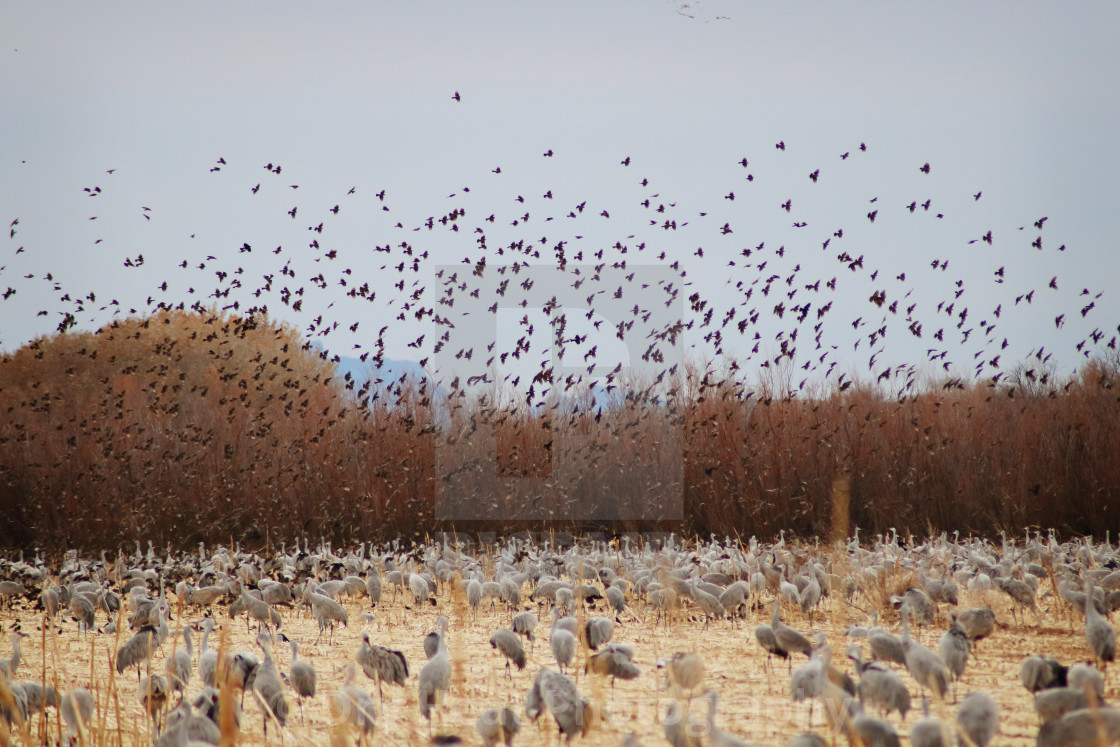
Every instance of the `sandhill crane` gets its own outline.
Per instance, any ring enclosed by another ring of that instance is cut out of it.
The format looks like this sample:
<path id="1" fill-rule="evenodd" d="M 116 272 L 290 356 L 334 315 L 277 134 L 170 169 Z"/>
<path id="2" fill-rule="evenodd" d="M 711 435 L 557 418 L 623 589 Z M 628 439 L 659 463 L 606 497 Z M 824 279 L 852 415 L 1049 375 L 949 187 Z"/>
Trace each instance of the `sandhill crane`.
<path id="1" fill-rule="evenodd" d="M 354 677 L 357 673 L 357 668 L 352 661 L 345 666 L 343 683 L 330 700 L 330 711 L 335 718 L 350 723 L 358 729 L 358 741 L 365 745 L 365 740 L 372 735 L 377 726 L 377 713 L 371 694 L 354 684 Z"/>
<path id="2" fill-rule="evenodd" d="M 701 747 L 701 743 L 696 726 L 686 710 L 682 708 L 679 702 L 671 699 L 667 708 L 663 721 L 663 730 L 666 739 L 672 747 Z"/>
<path id="3" fill-rule="evenodd" d="M 901 610 L 904 606 L 909 609 L 915 621 L 919 627 L 930 624 L 934 621 L 935 605 L 926 592 L 916 587 L 910 587 L 900 596 L 892 596 L 891 601 L 893 605 Z"/>
<path id="4" fill-rule="evenodd" d="M 560 616 L 559 609 L 553 607 L 553 622 L 550 635 L 550 648 L 561 672 L 570 665 L 575 653 L 577 642 L 576 633 L 566 621 L 576 622 L 574 618 Z"/>
<path id="5" fill-rule="evenodd" d="M 332 697 L 332 712 L 336 718 L 343 719 L 358 728 L 360 741 L 364 742 L 374 731 L 376 727 L 376 713 L 374 701 L 368 692 L 353 684 L 356 673 L 355 663 L 351 663 L 346 666 L 343 685 L 339 689 Z"/>
<path id="6" fill-rule="evenodd" d="M 973 656 L 978 659 L 977 646 L 979 641 L 991 635 L 995 626 L 995 613 L 987 607 L 965 609 L 959 613 L 957 619 L 970 643 Z"/>
<path id="7" fill-rule="evenodd" d="M 1087 693 L 1090 697 L 1094 697 L 1099 701 L 1103 699 L 1104 693 L 1104 682 L 1102 673 L 1091 664 L 1079 663 L 1070 668 L 1067 675 L 1068 686 Z"/>
<path id="8" fill-rule="evenodd" d="M 690 700 L 696 689 L 703 684 L 706 674 L 706 668 L 704 662 L 698 655 L 688 652 L 677 652 L 668 660 L 663 659 L 659 660 L 657 666 L 665 669 L 669 686 L 673 689 L 674 694 L 680 696 L 684 690 L 688 690 Z"/>
<path id="9" fill-rule="evenodd" d="M 584 671 L 611 677 L 612 688 L 616 679 L 631 680 L 637 678 L 640 674 L 640 670 L 632 661 L 634 651 L 631 646 L 620 644 L 610 644 L 588 658 Z"/>
<path id="10" fill-rule="evenodd" d="M 925 716 L 917 721 L 911 729 L 910 735 L 911 747 L 951 747 L 954 743 L 952 737 L 953 733 L 946 724 L 939 719 L 928 715 L 928 702 L 924 703 Z"/>
<path id="11" fill-rule="evenodd" d="M 291 607 L 294 597 L 292 590 L 287 584 L 270 579 L 261 579 L 257 584 L 263 602 L 271 606 L 277 605 Z M 280 619 L 279 613 L 274 608 L 270 615 L 273 624 L 279 627 L 278 619 Z"/>
<path id="12" fill-rule="evenodd" d="M 427 601 L 433 606 L 437 605 L 436 599 L 432 596 L 431 588 L 427 580 L 423 575 L 415 573 L 411 573 L 408 580 L 409 588 L 413 595 L 417 605 Z"/>
<path id="13" fill-rule="evenodd" d="M 284 692 L 283 685 L 271 653 L 271 637 L 266 631 L 257 635 L 257 643 L 263 653 L 263 659 L 256 668 L 252 686 L 262 707 L 265 737 L 267 743 L 267 726 L 270 718 L 275 720 L 280 727 L 286 726 L 288 715 L 288 705 Z"/>
<path id="14" fill-rule="evenodd" d="M 706 719 L 709 743 L 714 747 L 749 747 L 749 743 L 745 741 L 724 732 L 715 725 L 715 716 L 718 706 L 719 694 L 714 690 L 708 695 L 709 701 L 708 710 Z"/>
<path id="15" fill-rule="evenodd" d="M 12 655 L 9 659 L 0 660 L 0 672 L 9 679 L 13 679 L 21 659 L 20 640 L 29 636 L 18 630 L 14 630 L 12 636 Z"/>
<path id="16" fill-rule="evenodd" d="M 803 613 L 809 616 L 810 625 L 812 625 L 813 613 L 820 603 L 822 596 L 822 588 L 814 575 L 810 575 L 808 582 L 804 588 L 800 593 L 800 606 Z"/>
<path id="17" fill-rule="evenodd" d="M 427 659 L 430 659 L 438 653 L 440 636 L 439 629 L 441 625 L 446 627 L 447 619 L 444 615 L 438 615 L 436 622 L 436 629 L 426 635 L 423 641 L 423 647 Z"/>
<path id="18" fill-rule="evenodd" d="M 483 597 L 483 590 L 482 583 L 476 578 L 472 578 L 467 582 L 466 589 L 466 596 L 469 604 L 472 610 L 472 615 L 476 616 Z"/>
<path id="19" fill-rule="evenodd" d="M 328 642 L 333 645 L 333 633 L 336 623 L 347 627 L 348 617 L 346 610 L 336 601 L 305 586 L 304 595 L 304 601 L 311 603 L 312 613 L 318 623 L 319 633 L 315 643 L 320 642 L 322 633 L 329 628 L 330 632 Z"/>
<path id="20" fill-rule="evenodd" d="M 1013 617 L 1019 608 L 1030 608 L 1034 615 L 1037 623 L 1041 625 L 1041 615 L 1037 606 L 1035 589 L 1022 580 L 997 577 L 995 582 L 999 589 L 1008 595 L 1016 605 L 1012 607 Z"/>
<path id="21" fill-rule="evenodd" d="M 664 615 L 667 626 L 671 624 L 672 618 L 672 612 L 679 608 L 679 597 L 675 590 L 666 586 L 665 588 L 657 589 L 650 591 L 648 595 L 650 605 L 657 613 L 655 624 L 659 623 Z"/>
<path id="22" fill-rule="evenodd" d="M 432 707 L 440 703 L 450 687 L 451 675 L 452 670 L 446 640 L 447 619 L 441 616 L 439 634 L 439 646 L 437 654 L 428 661 L 421 670 L 418 685 L 418 697 L 420 714 L 429 721 L 430 728 Z"/>
<path id="23" fill-rule="evenodd" d="M 140 678 L 139 666 L 144 665 L 149 665 L 151 657 L 158 646 L 158 629 L 146 626 L 135 633 L 126 643 L 121 646 L 116 655 L 116 668 L 118 674 L 122 674 L 127 668 L 137 667 L 138 682 Z"/>
<path id="24" fill-rule="evenodd" d="M 184 694 L 193 670 L 193 646 L 189 626 L 185 626 L 180 630 L 184 641 L 184 648 L 175 650 L 174 655 L 168 658 L 166 664 L 167 678 L 170 684 L 171 692 L 180 692 L 180 700 Z"/>
<path id="25" fill-rule="evenodd" d="M 772 627 L 766 624 L 760 624 L 755 629 L 755 636 L 758 643 L 767 653 L 767 660 L 766 665 L 769 668 L 773 654 L 783 659 L 788 659 L 789 655 L 778 643 Z"/>
<path id="26" fill-rule="evenodd" d="M 1055 658 L 1034 655 L 1024 659 L 1020 669 L 1020 681 L 1029 692 L 1034 693 L 1044 689 L 1068 686 L 1067 678 L 1068 668 L 1060 664 Z"/>
<path id="27" fill-rule="evenodd" d="M 485 747 L 494 747 L 500 743 L 510 747 L 514 737 L 520 730 L 520 720 L 515 712 L 507 707 L 499 708 L 491 708 L 483 712 L 476 723 L 476 729 Z"/>
<path id="28" fill-rule="evenodd" d="M 249 619 L 258 620 L 258 632 L 262 626 L 271 633 L 273 626 L 280 628 L 282 618 L 272 608 L 268 603 L 254 596 L 243 587 L 240 591 L 240 600 L 247 614 L 247 631 L 249 627 Z"/>
<path id="29" fill-rule="evenodd" d="M 1043 724 L 1039 731 L 1036 742 L 1037 747 L 1096 747 L 1101 744 L 1111 744 L 1120 739 L 1120 709 L 1112 708 L 1088 708 L 1068 713 L 1058 719 Z"/>
<path id="30" fill-rule="evenodd" d="M 209 637 L 213 629 L 213 620 L 205 617 L 199 624 L 202 630 L 202 635 L 198 667 L 201 680 L 206 686 L 214 687 L 218 660 L 217 656 L 218 652 L 209 648 Z"/>
<path id="31" fill-rule="evenodd" d="M 1085 690 L 1069 687 L 1059 687 L 1040 691 L 1035 696 L 1033 705 L 1040 722 L 1044 723 L 1059 718 L 1068 712 L 1088 708 L 1093 704 Z"/>
<path id="32" fill-rule="evenodd" d="M 519 635 L 524 637 L 530 642 L 531 650 L 533 649 L 535 642 L 535 637 L 534 633 L 537 623 L 537 616 L 531 612 L 527 611 L 516 614 L 512 621 L 511 629 Z"/>
<path id="33" fill-rule="evenodd" d="M 157 735 L 160 729 L 160 715 L 168 700 L 169 690 L 168 680 L 163 675 L 153 674 L 142 679 L 138 688 L 138 699 L 142 707 L 152 720 Z"/>
<path id="34" fill-rule="evenodd" d="M 301 716 L 301 723 L 304 719 L 302 708 L 302 699 L 307 698 L 314 698 L 316 691 L 317 677 L 315 669 L 308 661 L 298 659 L 298 642 L 281 635 L 281 639 L 289 643 L 292 651 L 292 658 L 289 670 L 289 683 L 296 692 Z"/>
<path id="35" fill-rule="evenodd" d="M 859 645 L 848 646 L 846 654 L 854 663 L 856 671 L 859 675 L 858 692 L 861 703 L 878 707 L 884 716 L 896 710 L 904 721 L 911 707 L 911 697 L 908 689 L 900 676 L 883 665 L 873 662 L 864 663 Z"/>
<path id="36" fill-rule="evenodd" d="M 67 727 L 67 735 L 78 739 L 81 743 L 85 744 L 85 734 L 91 722 L 95 705 L 93 695 L 86 688 L 76 688 L 69 691 L 62 697 L 60 709 L 63 720 Z"/>
<path id="37" fill-rule="evenodd" d="M 801 633 L 783 623 L 780 618 L 780 602 L 775 599 L 774 610 L 771 625 L 778 646 L 788 654 L 801 653 L 811 658 L 813 649 L 808 639 Z M 792 672 L 792 660 L 789 665 Z"/>
<path id="38" fill-rule="evenodd" d="M 987 693 L 979 692 L 970 692 L 963 700 L 957 712 L 957 723 L 959 728 L 975 747 L 986 747 L 998 730 L 999 725 L 998 706 L 995 700 Z"/>
<path id="39" fill-rule="evenodd" d="M 17 686 L 22 692 L 27 711 L 28 717 L 44 711 L 48 707 L 58 708 L 60 704 L 60 697 L 54 686 L 48 684 L 45 688 L 41 682 L 26 681 L 19 683 L 12 683 L 13 695 Z"/>
<path id="40" fill-rule="evenodd" d="M 190 703 L 182 702 L 166 717 L 166 725 L 159 739 L 154 742 L 153 747 L 179 747 L 183 745 L 217 744 L 221 738 L 221 731 L 215 722 L 201 713 L 194 713 Z"/>
<path id="41" fill-rule="evenodd" d="M 367 677 L 376 681 L 382 702 L 383 700 L 382 682 L 386 682 L 403 687 L 409 674 L 406 658 L 402 652 L 371 643 L 368 633 L 363 632 L 361 644 L 356 654 L 355 659 Z"/>
<path id="42" fill-rule="evenodd" d="M 614 622 L 610 618 L 601 616 L 595 616 L 588 619 L 585 624 L 585 633 L 588 646 L 594 651 L 609 642 L 613 635 Z"/>
<path id="43" fill-rule="evenodd" d="M 577 735 L 585 735 L 591 726 L 590 703 L 582 698 L 574 683 L 565 675 L 541 668 L 526 698 L 526 715 L 535 722 L 546 708 L 551 712 L 559 728 L 560 733 L 568 743 Z"/>
<path id="44" fill-rule="evenodd" d="M 952 679 L 954 701 L 956 698 L 956 685 L 963 674 L 967 664 L 969 653 L 969 643 L 962 626 L 958 622 L 956 614 L 950 612 L 950 628 L 944 633 L 939 642 L 939 653 Z"/>
<path id="45" fill-rule="evenodd" d="M 1111 625 L 1097 610 L 1092 601 L 1093 586 L 1090 581 L 1086 596 L 1085 609 L 1085 635 L 1088 646 L 1094 657 L 1095 661 L 1103 672 L 1108 663 L 1115 660 L 1117 644 L 1115 632 Z"/>
<path id="46" fill-rule="evenodd" d="M 918 683 L 924 695 L 924 690 L 929 687 L 940 699 L 944 698 L 949 686 L 949 673 L 944 663 L 937 654 L 911 639 L 909 628 L 910 609 L 908 605 L 903 605 L 902 643 L 906 665 L 911 675 Z"/>
<path id="47" fill-rule="evenodd" d="M 889 723 L 869 716 L 865 714 L 858 714 L 851 721 L 852 728 L 859 737 L 860 742 L 866 747 L 900 747 L 900 741 L 896 730 Z"/>
<path id="48" fill-rule="evenodd" d="M 490 638 L 490 645 L 501 653 L 506 660 L 507 673 L 512 680 L 511 664 L 515 664 L 520 672 L 525 667 L 526 657 L 525 652 L 518 635 L 511 630 L 504 628 L 499 628 Z"/>
<path id="49" fill-rule="evenodd" d="M 831 656 L 831 648 L 825 643 L 823 634 L 819 634 L 818 647 L 811 655 L 809 662 L 800 666 L 792 672 L 790 684 L 792 700 L 796 703 L 809 700 L 809 726 L 812 727 L 813 700 L 823 692 L 828 681 L 827 672 Z"/>
<path id="50" fill-rule="evenodd" d="M 626 608 L 624 592 L 616 586 L 609 586 L 606 590 L 606 597 L 608 604 L 615 614 L 617 618 L 622 615 Z"/>
<path id="51" fill-rule="evenodd" d="M 375 607 L 380 603 L 382 591 L 382 583 L 380 575 L 376 568 L 370 568 L 367 574 L 365 581 L 366 590 L 369 597 L 371 606 Z"/>
<path id="52" fill-rule="evenodd" d="M 11 727 L 21 725 L 27 722 L 29 711 L 26 693 L 19 683 L 12 683 L 0 675 L 0 727 L 6 739 L 11 732 Z"/>
<path id="53" fill-rule="evenodd" d="M 712 618 L 721 619 L 726 616 L 726 610 L 716 596 L 699 587 L 699 579 L 693 577 L 691 596 L 705 616 L 705 620 L 704 627 L 706 628 Z"/>

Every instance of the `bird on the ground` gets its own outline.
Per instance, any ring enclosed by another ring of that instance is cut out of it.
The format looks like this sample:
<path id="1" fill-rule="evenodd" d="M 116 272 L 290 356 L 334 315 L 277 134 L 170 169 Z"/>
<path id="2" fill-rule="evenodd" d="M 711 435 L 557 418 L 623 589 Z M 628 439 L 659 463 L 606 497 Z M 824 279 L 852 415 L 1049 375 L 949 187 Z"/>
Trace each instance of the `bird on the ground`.
<path id="1" fill-rule="evenodd" d="M 441 616 L 439 629 L 438 650 L 437 654 L 428 661 L 420 671 L 418 686 L 418 697 L 420 713 L 428 721 L 430 726 L 432 708 L 440 703 L 450 687 L 451 674 L 452 670 L 446 639 L 447 618 Z"/>
<path id="2" fill-rule="evenodd" d="M 345 677 L 342 685 L 333 695 L 331 699 L 332 712 L 335 717 L 351 724 L 359 730 L 359 739 L 364 742 L 374 731 L 376 727 L 376 713 L 374 701 L 368 692 L 352 683 L 356 675 L 356 665 L 352 662 L 345 666 Z"/>
<path id="3" fill-rule="evenodd" d="M 292 651 L 292 658 L 289 670 L 288 682 L 296 692 L 301 716 L 301 722 L 304 720 L 301 701 L 305 698 L 314 698 L 316 693 L 317 677 L 315 669 L 309 662 L 299 659 L 298 652 L 298 642 L 281 634 L 281 639 L 289 643 Z"/>
<path id="4" fill-rule="evenodd" d="M 406 658 L 402 652 L 382 646 L 371 643 L 368 632 L 362 632 L 362 642 L 355 656 L 355 660 L 361 667 L 365 675 L 377 683 L 380 698 L 383 702 L 383 694 L 382 683 L 387 682 L 401 687 L 405 685 L 409 672 Z"/>
<path id="5" fill-rule="evenodd" d="M 510 707 L 488 709 L 482 713 L 476 723 L 476 729 L 485 747 L 494 747 L 501 743 L 508 747 L 512 745 L 514 736 L 520 731 L 520 719 Z"/>
<path id="6" fill-rule="evenodd" d="M 577 735 L 586 735 L 592 724 L 592 707 L 590 702 L 582 698 L 575 684 L 565 675 L 542 668 L 535 679 L 526 699 L 525 713 L 531 720 L 536 721 L 546 709 L 551 712 L 561 734 L 568 743 Z"/>
<path id="7" fill-rule="evenodd" d="M 846 651 L 848 658 L 854 662 L 856 672 L 859 674 L 858 693 L 861 702 L 865 707 L 874 706 L 878 707 L 883 715 L 887 715 L 892 711 L 897 711 L 904 721 L 911 707 L 911 697 L 908 689 L 900 676 L 885 666 L 876 662 L 864 662 L 859 645 L 850 645 Z"/>
<path id="8" fill-rule="evenodd" d="M 965 696 L 958 709 L 956 718 L 959 729 L 974 747 L 986 747 L 997 732 L 999 727 L 998 705 L 991 696 L 983 692 L 972 692 Z"/>
<path id="9" fill-rule="evenodd" d="M 526 662 L 526 655 L 518 635 L 510 629 L 500 627 L 490 638 L 490 645 L 501 653 L 506 660 L 505 669 L 512 680 L 511 663 L 515 665 L 519 671 L 523 670 Z"/>
<path id="10" fill-rule="evenodd" d="M 262 707 L 264 731 L 267 739 L 267 729 L 269 720 L 275 720 L 280 728 L 285 726 L 288 718 L 288 705 L 284 692 L 283 685 L 271 653 L 271 636 L 266 632 L 260 632 L 257 637 L 257 643 L 263 653 L 263 659 L 255 670 L 252 687 L 257 696 Z"/>
<path id="11" fill-rule="evenodd" d="M 632 647 L 624 644 L 609 644 L 589 657 L 584 671 L 611 677 L 612 688 L 616 679 L 632 680 L 640 676 L 640 669 L 632 662 L 634 651 Z"/>

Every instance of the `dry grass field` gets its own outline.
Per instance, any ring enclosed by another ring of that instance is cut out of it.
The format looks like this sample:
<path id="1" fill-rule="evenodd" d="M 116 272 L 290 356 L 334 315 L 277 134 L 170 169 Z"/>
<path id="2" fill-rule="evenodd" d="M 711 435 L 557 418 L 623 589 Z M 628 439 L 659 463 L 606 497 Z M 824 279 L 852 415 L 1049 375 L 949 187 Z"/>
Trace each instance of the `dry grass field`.
<path id="1" fill-rule="evenodd" d="M 578 670 L 575 675 L 581 694 L 601 706 L 601 719 L 579 744 L 615 745 L 632 732 L 646 745 L 665 744 L 662 721 L 671 695 L 655 662 L 680 650 L 698 653 L 708 666 L 705 686 L 721 694 L 718 724 L 725 730 L 757 744 L 780 744 L 788 737 L 808 730 L 808 704 L 792 704 L 786 664 L 775 660 L 771 669 L 753 634 L 755 624 L 769 622 L 770 610 L 750 612 L 744 620 L 710 623 L 689 619 L 687 608 L 668 626 L 654 624 L 654 616 L 623 621 L 615 626 L 614 641 L 633 644 L 641 674 L 636 680 L 616 683 Z M 475 620 L 462 596 L 442 590 L 436 606 L 419 608 L 387 589 L 374 621 L 365 625 L 373 642 L 401 650 L 409 661 L 410 676 L 404 689 L 387 685 L 378 709 L 374 744 L 426 744 L 430 733 L 417 708 L 417 675 L 425 660 L 421 641 L 441 612 L 450 618 L 448 641 L 454 674 L 450 696 L 432 723 L 431 734 L 455 734 L 468 744 L 481 743 L 473 725 L 484 709 L 508 704 L 522 716 L 522 730 L 514 744 L 557 744 L 557 728 L 547 712 L 536 725 L 524 717 L 525 696 L 540 666 L 556 668 L 548 644 L 548 625 L 542 622 L 525 670 L 507 675 L 504 658 L 487 643 L 494 629 L 510 625 L 511 612 L 484 604 Z M 9 653 L 15 623 L 30 637 L 23 639 L 23 659 L 14 679 L 45 679 L 63 690 L 78 686 L 88 687 L 97 698 L 89 745 L 136 745 L 150 743 L 150 723 L 138 703 L 136 670 L 117 676 L 111 664 L 116 648 L 128 635 L 80 634 L 68 618 L 62 632 L 44 632 L 38 612 L 19 605 L 0 614 L 5 633 L 0 636 L 0 652 Z M 971 660 L 957 691 L 958 698 L 975 689 L 989 692 L 1000 704 L 1000 730 L 993 745 L 1033 745 L 1038 726 L 1030 696 L 1019 682 L 1019 664 L 1028 653 L 1046 653 L 1068 664 L 1089 658 L 1080 615 L 1072 614 L 1045 584 L 1039 593 L 1044 619 L 1040 627 L 1027 614 L 1027 623 L 1013 623 L 1008 599 L 997 591 L 980 598 L 962 592 L 961 606 L 989 604 L 999 616 L 996 632 L 978 646 L 979 658 Z M 358 736 L 335 724 L 329 709 L 330 695 L 343 681 L 339 669 L 352 659 L 361 639 L 368 600 L 345 600 L 351 625 L 335 632 L 333 643 L 317 641 L 317 625 L 307 612 L 284 611 L 282 631 L 300 643 L 300 655 L 318 670 L 319 694 L 305 705 L 301 720 L 294 693 L 289 690 L 290 719 L 282 737 L 270 728 L 267 744 L 353 744 Z M 824 631 L 834 652 L 833 663 L 851 672 L 842 652 L 852 640 L 843 635 L 848 624 L 867 622 L 866 614 L 835 596 L 824 601 L 812 624 L 798 609 L 785 609 L 782 619 L 802 631 Z M 212 637 L 233 650 L 254 650 L 255 631 L 248 633 L 244 617 L 230 620 L 223 608 L 214 608 L 221 627 Z M 57 711 L 51 710 L 49 724 L 36 716 L 25 735 L 14 734 L 15 742 L 57 743 L 60 735 Z M 248 695 L 238 744 L 265 744 L 260 710 Z M 920 715 L 917 685 L 902 671 L 914 695 L 915 708 L 901 726 L 895 714 L 889 719 L 905 738 Z M 943 622 L 916 635 L 922 643 L 935 648 L 944 627 Z M 175 639 L 172 635 L 153 659 L 153 670 L 162 672 Z M 690 709 L 702 726 L 708 700 L 694 697 Z M 290 649 L 280 642 L 275 646 L 279 669 L 287 671 Z M 932 713 L 953 716 L 956 701 L 932 704 Z M 881 624 L 897 633 L 898 615 L 884 609 Z M 814 714 L 813 731 L 828 736 L 819 707 Z M 1120 696 L 1114 675 L 1107 683 L 1106 701 Z M 358 683 L 377 697 L 376 684 L 358 672 Z M 870 594 L 856 596 L 855 604 L 869 610 Z M 189 688 L 193 695 L 200 687 L 196 670 Z M 191 617 L 176 615 L 172 631 Z"/>

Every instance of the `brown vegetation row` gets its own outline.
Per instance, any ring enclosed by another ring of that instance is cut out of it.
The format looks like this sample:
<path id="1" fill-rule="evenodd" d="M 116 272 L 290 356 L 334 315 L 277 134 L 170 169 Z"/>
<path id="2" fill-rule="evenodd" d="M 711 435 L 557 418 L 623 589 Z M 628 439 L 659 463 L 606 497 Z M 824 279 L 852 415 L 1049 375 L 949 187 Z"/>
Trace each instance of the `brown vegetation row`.
<path id="1" fill-rule="evenodd" d="M 941 530 L 984 533 L 1036 524 L 1074 533 L 1105 533 L 1120 510 L 1120 371 L 1116 365 L 1092 360 L 1066 382 L 1044 381 L 1026 371 L 1015 384 L 982 382 L 931 387 L 899 397 L 860 384 L 814 397 L 782 397 L 773 390 L 750 391 L 739 381 L 686 370 L 656 388 L 633 386 L 610 407 L 572 397 L 530 407 L 507 391 L 441 392 L 437 402 L 427 382 L 401 382 L 372 401 L 286 326 L 219 314 L 169 313 L 122 321 L 94 333 L 69 333 L 42 338 L 0 359 L 0 545 L 12 547 L 109 547 L 139 539 L 181 545 L 239 539 L 276 542 L 300 536 L 373 539 L 450 529 L 506 532 L 519 528 L 638 530 L 670 528 L 691 533 L 824 535 L 845 519 L 872 533 L 890 527 L 923 535 Z"/>

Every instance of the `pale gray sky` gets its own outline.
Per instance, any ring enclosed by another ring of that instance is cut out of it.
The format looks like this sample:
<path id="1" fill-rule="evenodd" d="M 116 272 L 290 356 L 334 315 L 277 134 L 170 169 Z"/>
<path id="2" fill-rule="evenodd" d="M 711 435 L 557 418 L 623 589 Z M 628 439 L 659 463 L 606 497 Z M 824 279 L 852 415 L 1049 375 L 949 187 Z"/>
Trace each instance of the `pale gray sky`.
<path id="1" fill-rule="evenodd" d="M 393 320 L 415 281 L 427 307 L 436 301 L 436 265 L 481 257 L 473 228 L 485 227 L 491 268 L 509 259 L 495 250 L 515 239 L 566 241 L 568 256 L 628 244 L 630 264 L 680 261 L 690 283 L 716 307 L 714 326 L 744 298 L 734 283 L 781 275 L 766 298 L 758 287 L 735 321 L 756 308 L 760 321 L 740 337 L 733 321 L 724 330 L 724 351 L 747 356 L 757 327 L 768 353 L 797 325 L 772 307 L 813 301 L 797 346 L 809 354 L 817 308 L 834 301 L 824 326 L 841 371 L 867 367 L 869 333 L 887 319 L 886 348 L 875 364 L 924 361 L 927 349 L 945 350 L 963 373 L 1007 344 L 1001 366 L 1044 345 L 1066 366 L 1077 365 L 1075 345 L 1094 329 L 1118 334 L 1120 153 L 1114 143 L 1120 108 L 1119 8 L 1113 3 L 833 3 L 647 2 L 238 3 L 8 3 L 0 11 L 0 219 L 20 222 L 0 247 L 0 288 L 17 291 L 0 305 L 0 347 L 10 349 L 55 327 L 70 298 L 96 292 L 78 321 L 87 327 L 108 319 L 107 301 L 142 310 L 148 299 L 190 302 L 229 282 L 213 275 L 243 266 L 241 304 L 260 303 L 305 329 L 321 313 L 312 333 L 341 356 L 371 348 L 382 325 L 390 358 L 431 357 L 434 327 L 419 348 L 408 347 L 426 328 Z M 275 294 L 250 297 L 264 274 L 306 293 L 301 313 L 290 312 Z M 467 209 L 462 232 L 410 230 L 457 208 Z M 967 304 L 966 330 L 1002 311 L 990 344 L 978 327 L 962 345 L 955 314 Z M 396 273 L 401 240 L 430 255 L 417 272 Z M 376 304 L 346 300 L 339 279 L 377 291 Z M 836 276 L 838 289 L 784 298 L 785 291 Z M 601 364 L 628 358 L 607 333 L 598 348 Z M 517 340 L 519 315 L 503 312 L 500 339 Z M 867 301 L 880 288 L 902 307 L 893 315 Z M 841 251 L 866 260 L 858 273 L 836 259 Z M 705 357 L 708 328 L 685 339 Z M 670 216 L 679 222 L 676 232 L 649 223 Z M 939 301 L 955 302 L 954 317 L 935 311 Z M 312 289 L 309 279 L 322 271 L 328 290 Z M 923 324 L 920 341 L 906 330 L 912 320 Z M 588 208 L 574 220 L 565 216 L 584 200 Z M 991 229 L 994 243 L 968 244 Z M 934 258 L 950 260 L 946 271 L 929 267 Z M 288 259 L 296 279 L 278 275 Z M 929 198 L 930 211 L 905 207 Z M 122 266 L 143 253 L 143 268 Z M 1035 288 L 1032 304 L 1014 301 Z"/>

